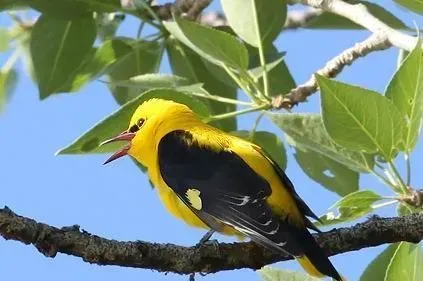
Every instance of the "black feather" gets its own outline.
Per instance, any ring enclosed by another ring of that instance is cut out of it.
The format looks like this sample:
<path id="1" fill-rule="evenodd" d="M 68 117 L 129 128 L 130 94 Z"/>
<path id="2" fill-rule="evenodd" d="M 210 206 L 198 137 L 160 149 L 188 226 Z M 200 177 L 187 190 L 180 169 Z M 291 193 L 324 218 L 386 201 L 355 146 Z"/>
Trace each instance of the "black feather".
<path id="1" fill-rule="evenodd" d="M 284 252 L 297 257 L 305 255 L 313 255 L 311 261 L 317 266 L 318 270 L 335 278 L 339 277 L 330 262 L 317 245 L 313 238 L 306 228 L 301 229 L 291 223 L 289 217 L 283 219 L 273 213 L 266 200 L 271 194 L 271 188 L 266 180 L 259 175 L 241 158 L 237 154 L 230 151 L 216 151 L 199 145 L 193 135 L 187 131 L 179 130 L 168 134 L 160 141 L 158 149 L 158 158 L 161 175 L 166 183 L 190 209 L 211 228 L 219 231 L 219 223 L 224 223 L 232 226 L 256 242 L 270 249 L 280 252 Z M 303 215 L 317 217 L 297 194 L 292 184 L 286 176 L 271 159 L 267 157 L 272 163 L 282 182 L 289 190 Z M 200 210 L 195 209 L 190 203 L 186 194 L 189 189 L 198 190 L 202 205 Z M 316 229 L 304 216 L 308 227 Z M 313 254 L 316 246 L 320 250 Z M 302 239 L 312 239 L 305 243 Z"/>

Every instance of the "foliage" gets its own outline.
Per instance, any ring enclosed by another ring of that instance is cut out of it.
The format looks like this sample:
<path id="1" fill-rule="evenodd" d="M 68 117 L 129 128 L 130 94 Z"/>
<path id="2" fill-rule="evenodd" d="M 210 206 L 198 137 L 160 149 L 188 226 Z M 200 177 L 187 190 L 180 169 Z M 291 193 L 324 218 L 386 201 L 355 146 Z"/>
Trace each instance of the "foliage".
<path id="1" fill-rule="evenodd" d="M 17 80 L 16 61 L 22 58 L 30 75 L 38 86 L 40 99 L 46 99 L 53 95 L 76 92 L 97 78 L 108 84 L 111 93 L 120 107 L 71 143 L 59 150 L 58 154 L 110 153 L 118 146 L 100 147 L 101 142 L 124 130 L 133 111 L 143 101 L 155 97 L 174 100 L 189 105 L 205 122 L 209 122 L 221 129 L 261 145 L 284 170 L 288 166 L 284 143 L 295 149 L 295 159 L 308 177 L 341 197 L 317 223 L 323 226 L 354 221 L 386 205 L 397 204 L 399 216 L 421 211 L 421 206 L 409 205 L 414 189 L 410 184 L 411 171 L 410 158 L 421 133 L 423 110 L 423 74 L 421 41 L 402 62 L 388 84 L 384 94 L 367 89 L 362 86 L 351 85 L 315 74 L 321 93 L 321 114 L 272 112 L 272 98 L 289 93 L 297 85 L 283 59 L 284 51 L 275 49 L 274 42 L 283 31 L 288 5 L 282 0 L 220 0 L 228 21 L 229 27 L 209 27 L 175 15 L 171 19 L 160 20 L 146 1 L 135 1 L 134 8 L 122 8 L 118 0 L 71 1 L 67 0 L 7 0 L 0 3 L 0 11 L 7 10 L 14 24 L 7 29 L 0 27 L 0 52 L 11 52 L 9 57 L 0 70 L 0 111 L 13 91 Z M 362 275 L 361 280 L 422 280 L 423 254 L 420 247 L 403 242 L 390 246 L 371 263 Z M 356 29 L 361 27 L 345 18 L 325 12 L 306 24 L 305 29 Z M 406 25 L 383 7 L 366 1 L 352 1 L 366 6 L 373 14 L 393 28 L 408 29 Z M 259 272 L 265 281 L 289 280 L 316 280 L 302 274 L 266 268 Z M 382 181 L 390 190 L 390 196 L 383 196 L 370 189 L 360 190 L 359 181 L 362 174 L 369 174 Z M 116 33 L 125 15 L 135 16 L 140 22 L 138 38 L 123 37 Z M 236 117 L 251 112 L 262 112 L 251 131 L 237 131 Z M 285 133 L 285 142 L 271 132 L 255 131 L 263 114 Z M 28 23 L 23 21 L 14 9 L 18 7 L 22 9 L 33 9 L 37 20 Z M 418 1 L 397 0 L 397 3 L 417 13 L 423 14 L 423 5 Z M 157 73 L 166 54 L 172 70 L 171 74 Z M 407 164 L 406 176 L 400 175 L 397 165 L 399 156 L 404 156 Z M 237 98 L 238 89 L 249 97 L 248 102 Z M 146 24 L 154 30 L 153 34 L 143 35 Z"/>

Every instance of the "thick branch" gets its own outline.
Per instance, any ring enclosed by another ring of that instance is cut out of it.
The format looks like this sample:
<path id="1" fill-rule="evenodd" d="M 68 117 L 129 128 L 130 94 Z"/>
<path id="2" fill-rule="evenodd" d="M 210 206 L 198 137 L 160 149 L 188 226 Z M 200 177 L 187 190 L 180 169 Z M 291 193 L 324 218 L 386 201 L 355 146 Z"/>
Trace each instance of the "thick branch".
<path id="1" fill-rule="evenodd" d="M 284 26 L 284 30 L 292 29 L 296 29 L 306 27 L 309 23 L 311 21 L 322 14 L 322 10 L 311 8 L 303 10 L 298 10 L 288 11 L 286 21 Z M 228 25 L 227 19 L 221 12 L 212 12 L 204 13 L 200 15 L 200 22 L 205 25 L 214 26 L 224 26 Z"/>
<path id="2" fill-rule="evenodd" d="M 407 35 L 390 27 L 382 21 L 370 13 L 365 5 L 360 3 L 358 4 L 351 4 L 341 0 L 290 0 L 291 3 L 298 3 L 306 5 L 342 16 L 362 26 L 372 32 L 386 38 L 394 46 L 410 51 L 413 49 L 417 42 L 417 38 L 412 36 Z"/>
<path id="3" fill-rule="evenodd" d="M 178 15 L 184 13 L 185 13 L 187 18 L 193 20 L 197 19 L 201 14 L 203 10 L 207 8 L 210 4 L 212 0 L 177 0 L 173 3 L 168 3 L 161 5 L 153 5 L 152 8 L 161 20 L 167 20 L 172 18 L 172 12 Z"/>
<path id="4" fill-rule="evenodd" d="M 359 58 L 367 55 L 372 52 L 377 51 L 384 50 L 392 46 L 385 36 L 381 36 L 378 34 L 373 34 L 365 40 L 359 43 L 357 43 L 352 47 L 347 49 L 332 59 L 322 68 L 315 72 L 329 78 L 334 78 L 343 70 L 345 66 L 350 65 Z M 294 105 L 306 100 L 306 98 L 318 90 L 318 86 L 314 74 L 313 74 L 308 81 L 291 90 L 290 93 L 284 96 L 281 95 L 274 98 L 272 104 L 275 109 L 290 108 Z"/>
<path id="5" fill-rule="evenodd" d="M 184 247 L 171 244 L 158 244 L 140 241 L 134 242 L 122 242 L 99 237 L 80 230 L 78 226 L 59 228 L 36 222 L 35 220 L 17 215 L 6 207 L 0 210 L 0 235 L 7 239 L 16 240 L 26 244 L 33 244 L 40 252 L 49 257 L 54 257 L 58 252 L 80 257 L 86 262 L 102 265 L 115 265 L 129 267 L 154 269 L 159 271 L 186 274 L 194 272 L 202 272 L 211 273 L 219 271 L 245 268 L 258 269 L 267 264 L 290 259 L 292 257 L 276 255 L 265 250 L 251 242 L 241 243 L 221 243 L 217 245 L 208 244 L 200 247 Z M 367 221 L 348 228 L 342 228 L 315 235 L 320 245 L 326 249 L 329 256 L 393 242 L 405 241 L 417 243 L 423 238 L 423 214 L 414 214 L 406 217 L 390 218 L 380 218 L 375 216 Z"/>

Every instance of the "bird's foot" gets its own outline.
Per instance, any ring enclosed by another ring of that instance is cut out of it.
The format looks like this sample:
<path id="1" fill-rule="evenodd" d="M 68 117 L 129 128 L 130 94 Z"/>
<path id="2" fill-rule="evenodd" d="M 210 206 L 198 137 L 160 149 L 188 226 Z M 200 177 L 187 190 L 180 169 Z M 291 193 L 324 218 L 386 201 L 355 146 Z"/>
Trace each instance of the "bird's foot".
<path id="1" fill-rule="evenodd" d="M 209 230 L 200 240 L 196 245 L 196 247 L 199 247 L 203 245 L 207 244 L 211 241 L 215 241 L 214 243 L 218 242 L 215 240 L 210 240 L 210 239 L 215 232 L 214 230 Z"/>

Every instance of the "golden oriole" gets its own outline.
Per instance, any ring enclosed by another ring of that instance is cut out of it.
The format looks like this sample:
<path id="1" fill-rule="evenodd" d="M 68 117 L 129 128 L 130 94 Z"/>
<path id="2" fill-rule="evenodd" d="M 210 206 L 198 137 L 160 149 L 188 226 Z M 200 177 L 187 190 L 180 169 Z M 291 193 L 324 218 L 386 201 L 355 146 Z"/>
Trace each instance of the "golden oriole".
<path id="1" fill-rule="evenodd" d="M 146 167 L 151 180 L 157 188 L 160 198 L 169 212 L 193 226 L 214 230 L 224 234 L 246 236 L 265 247 L 280 252 L 289 254 L 296 258 L 305 270 L 311 275 L 320 277 L 329 276 L 339 281 L 342 280 L 339 274 L 307 229 L 318 230 L 307 217 L 319 219 L 298 195 L 289 179 L 277 165 L 259 146 L 237 137 L 228 134 L 201 121 L 191 109 L 185 105 L 162 99 L 150 99 L 139 106 L 132 117 L 128 129 L 105 143 L 116 141 L 128 141 L 127 145 L 112 155 L 105 164 L 125 155 L 129 154 Z"/>

